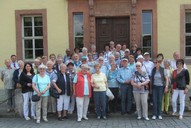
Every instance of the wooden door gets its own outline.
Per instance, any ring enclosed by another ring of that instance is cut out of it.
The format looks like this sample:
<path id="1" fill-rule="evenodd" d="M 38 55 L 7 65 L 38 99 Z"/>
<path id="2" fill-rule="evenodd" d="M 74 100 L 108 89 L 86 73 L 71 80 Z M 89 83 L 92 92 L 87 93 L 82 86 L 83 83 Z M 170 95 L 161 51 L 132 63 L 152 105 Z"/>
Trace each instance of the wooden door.
<path id="1" fill-rule="evenodd" d="M 104 49 L 104 45 L 109 43 L 111 40 L 115 42 L 115 44 L 119 43 L 120 44 L 126 44 L 128 47 L 130 43 L 130 24 L 129 17 L 121 18 L 97 18 L 96 21 L 96 43 L 97 51 L 103 51 Z"/>

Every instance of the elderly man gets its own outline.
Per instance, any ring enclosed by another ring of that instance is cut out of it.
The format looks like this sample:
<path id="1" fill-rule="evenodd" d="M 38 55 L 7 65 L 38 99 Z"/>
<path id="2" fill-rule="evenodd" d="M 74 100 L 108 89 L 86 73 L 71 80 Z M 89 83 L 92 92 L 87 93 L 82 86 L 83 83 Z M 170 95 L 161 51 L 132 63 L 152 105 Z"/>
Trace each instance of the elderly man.
<path id="1" fill-rule="evenodd" d="M 176 62 L 179 58 L 180 60 L 180 53 L 176 51 L 176 52 L 173 53 L 173 56 L 174 60 L 171 60 L 171 66 L 173 70 L 177 69 Z M 183 66 L 186 70 L 187 68 L 187 67 L 185 63 L 184 62 L 184 66 Z"/>
<path id="2" fill-rule="evenodd" d="M 67 64 L 65 63 L 70 60 L 71 56 L 71 52 L 69 48 L 67 49 L 66 49 L 65 53 L 66 51 L 66 55 L 64 56 L 63 63 Z"/>
<path id="3" fill-rule="evenodd" d="M 126 112 L 130 114 L 131 113 L 132 101 L 132 91 L 131 82 L 132 72 L 128 67 L 128 59 L 124 58 L 123 60 L 122 58 L 122 65 L 123 67 L 119 69 L 117 76 L 117 80 L 120 84 L 121 94 L 121 106 L 122 108 L 121 113 L 123 116 Z M 127 100 L 127 104 L 126 102 Z"/>
<path id="4" fill-rule="evenodd" d="M 11 68 L 11 61 L 8 59 L 5 60 L 5 64 L 6 68 L 1 72 L 1 79 L 4 83 L 5 93 L 6 97 L 8 100 L 7 105 L 8 103 L 7 112 L 11 112 L 9 111 L 14 110 L 15 104 L 14 91 L 14 87 L 15 89 L 14 84 L 13 77 L 14 69 Z"/>

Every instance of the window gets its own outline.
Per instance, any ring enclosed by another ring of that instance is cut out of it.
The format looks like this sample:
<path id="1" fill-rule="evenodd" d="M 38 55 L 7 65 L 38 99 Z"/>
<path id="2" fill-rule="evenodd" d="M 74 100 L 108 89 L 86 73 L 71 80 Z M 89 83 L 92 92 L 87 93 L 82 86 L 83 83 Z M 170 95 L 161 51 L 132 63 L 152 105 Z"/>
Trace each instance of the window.
<path id="1" fill-rule="evenodd" d="M 23 58 L 27 60 L 34 59 L 37 57 L 42 56 L 43 56 L 44 53 L 43 48 L 43 25 L 42 16 L 23 16 L 22 21 L 22 33 L 23 51 Z"/>
<path id="2" fill-rule="evenodd" d="M 143 53 L 145 52 L 149 52 L 152 56 L 152 11 L 143 11 L 142 14 L 142 45 Z"/>
<path id="3" fill-rule="evenodd" d="M 189 11 L 185 13 L 185 19 L 186 17 L 185 22 L 185 55 L 186 57 L 190 57 L 191 55 L 191 11 Z"/>
<path id="4" fill-rule="evenodd" d="M 83 32 L 83 13 L 74 13 L 74 39 L 75 43 L 74 41 L 74 46 L 80 48 L 80 50 L 83 46 L 84 33 Z"/>

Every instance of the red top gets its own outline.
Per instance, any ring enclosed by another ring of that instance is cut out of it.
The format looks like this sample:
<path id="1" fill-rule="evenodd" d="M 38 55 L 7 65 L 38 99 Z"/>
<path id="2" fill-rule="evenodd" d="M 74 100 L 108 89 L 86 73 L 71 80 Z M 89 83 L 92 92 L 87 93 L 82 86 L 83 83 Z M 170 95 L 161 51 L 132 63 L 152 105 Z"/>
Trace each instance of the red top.
<path id="1" fill-rule="evenodd" d="M 175 79 L 177 74 L 177 70 L 174 70 L 173 73 L 173 77 L 172 75 L 173 79 Z M 177 86 L 176 82 L 173 82 L 173 89 L 176 89 L 177 87 Z"/>
<path id="2" fill-rule="evenodd" d="M 77 74 L 77 82 L 75 86 L 75 89 L 76 97 L 83 97 L 84 95 L 84 77 L 82 73 L 80 72 L 78 73 Z M 89 97 L 93 96 L 92 95 L 92 87 L 90 81 L 91 81 L 91 77 L 90 73 L 87 73 L 88 84 L 89 92 Z"/>

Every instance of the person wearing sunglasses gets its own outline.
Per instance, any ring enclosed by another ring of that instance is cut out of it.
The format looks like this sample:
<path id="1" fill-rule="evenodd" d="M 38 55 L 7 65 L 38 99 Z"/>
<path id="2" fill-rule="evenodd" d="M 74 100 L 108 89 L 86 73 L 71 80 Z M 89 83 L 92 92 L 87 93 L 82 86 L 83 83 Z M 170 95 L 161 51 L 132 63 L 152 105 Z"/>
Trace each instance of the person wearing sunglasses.
<path id="1" fill-rule="evenodd" d="M 142 64 L 139 62 L 138 62 L 134 65 L 136 65 L 136 70 L 133 75 L 131 79 L 131 84 L 133 87 L 133 93 L 136 104 L 137 115 L 138 115 L 137 119 L 140 120 L 143 116 L 145 120 L 149 120 L 148 115 L 148 105 L 147 101 L 148 97 L 148 84 L 150 80 L 147 73 L 146 72 L 142 70 Z"/>
<path id="2" fill-rule="evenodd" d="M 162 120 L 162 101 L 163 93 L 168 91 L 168 77 L 166 73 L 165 75 L 164 69 L 165 68 L 161 67 L 161 63 L 160 63 L 161 61 L 157 59 L 154 59 L 153 64 L 154 62 L 155 66 L 152 71 L 151 76 L 151 84 L 153 99 L 153 114 L 152 119 L 155 120 L 158 116 L 158 119 Z"/>

